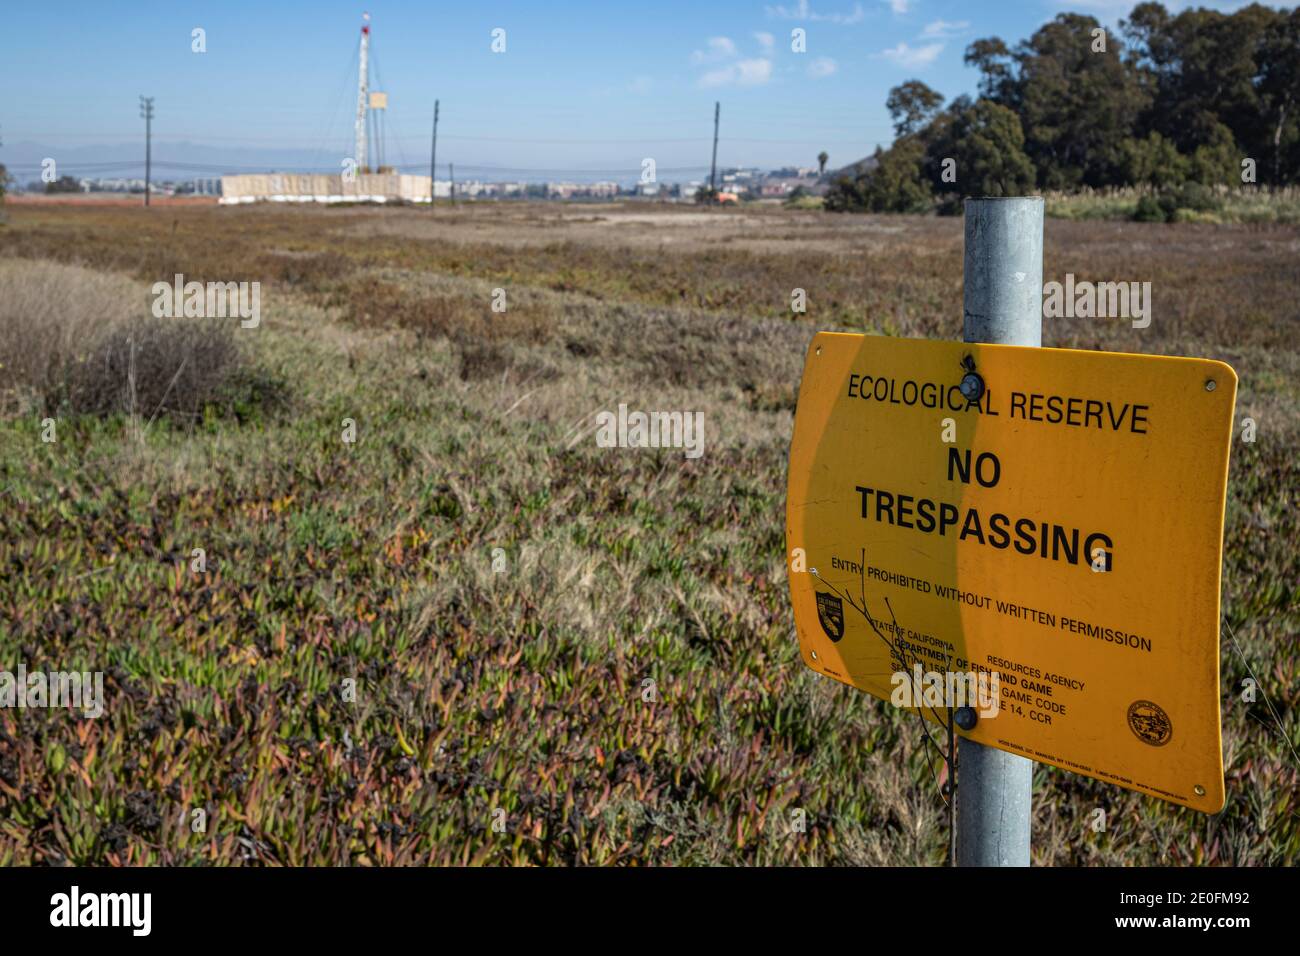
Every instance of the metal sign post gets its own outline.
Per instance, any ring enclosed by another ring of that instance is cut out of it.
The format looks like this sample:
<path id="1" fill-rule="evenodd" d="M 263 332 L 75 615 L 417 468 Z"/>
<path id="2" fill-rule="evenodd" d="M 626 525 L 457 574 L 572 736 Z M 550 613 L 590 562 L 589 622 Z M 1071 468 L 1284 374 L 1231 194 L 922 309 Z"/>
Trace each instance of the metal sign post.
<path id="1" fill-rule="evenodd" d="M 970 199 L 965 210 L 964 342 L 820 331 L 808 345 L 791 443 L 786 508 L 791 597 L 802 660 L 812 670 L 947 727 L 940 711 L 949 708 L 960 733 L 954 856 L 956 865 L 1028 866 L 1032 771 L 1039 762 L 1212 814 L 1224 807 L 1219 682 L 1221 541 L 1237 376 L 1227 364 L 1207 359 L 1041 348 L 1043 201 L 1039 198 Z M 992 686 L 958 691 L 951 678 L 977 684 L 986 673 Z"/>
<path id="2" fill-rule="evenodd" d="M 1041 197 L 972 198 L 965 200 L 963 341 L 1039 347 L 1041 343 L 1043 236 L 1044 203 Z M 1028 866 L 1030 862 L 1030 816 L 1033 761 L 962 738 L 959 747 L 959 774 L 957 784 L 957 864 L 961 866 Z"/>

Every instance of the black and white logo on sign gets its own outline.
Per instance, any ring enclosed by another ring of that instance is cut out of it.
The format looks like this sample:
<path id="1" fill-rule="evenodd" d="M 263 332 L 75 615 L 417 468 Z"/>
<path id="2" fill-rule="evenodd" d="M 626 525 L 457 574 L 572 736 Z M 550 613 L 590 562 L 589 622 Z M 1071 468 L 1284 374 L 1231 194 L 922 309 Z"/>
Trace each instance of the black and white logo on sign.
<path id="1" fill-rule="evenodd" d="M 835 595 L 818 592 L 816 596 L 816 602 L 819 620 L 824 631 L 833 642 L 837 642 L 843 637 L 844 629 L 844 619 L 842 599 Z"/>

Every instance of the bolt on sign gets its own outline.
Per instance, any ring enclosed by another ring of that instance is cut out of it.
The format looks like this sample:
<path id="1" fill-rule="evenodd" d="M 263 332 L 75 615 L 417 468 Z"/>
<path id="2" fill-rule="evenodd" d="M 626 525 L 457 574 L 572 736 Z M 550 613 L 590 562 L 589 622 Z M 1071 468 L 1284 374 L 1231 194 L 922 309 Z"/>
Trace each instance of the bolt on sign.
<path id="1" fill-rule="evenodd" d="M 997 676 L 995 707 L 982 708 L 968 739 L 1209 813 L 1225 805 L 1219 706 L 1219 596 L 1226 478 L 1237 378 L 1228 364 L 1200 359 L 822 333 L 810 345 L 799 395 L 789 468 L 787 526 L 792 601 L 803 660 L 818 672 L 889 701 L 907 674 L 972 675 Z M 922 715 L 939 722 L 947 698 L 916 700 Z"/>

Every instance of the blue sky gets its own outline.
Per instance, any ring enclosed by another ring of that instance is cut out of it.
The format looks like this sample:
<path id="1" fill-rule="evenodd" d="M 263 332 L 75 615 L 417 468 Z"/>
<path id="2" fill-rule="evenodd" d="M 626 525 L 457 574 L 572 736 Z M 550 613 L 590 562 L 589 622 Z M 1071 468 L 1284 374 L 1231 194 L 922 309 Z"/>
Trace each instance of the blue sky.
<path id="1" fill-rule="evenodd" d="M 389 92 L 387 162 L 427 165 L 433 100 L 440 99 L 439 164 L 453 160 L 466 174 L 487 176 L 487 167 L 555 174 L 552 179 L 584 171 L 639 170 L 644 157 L 655 158 L 663 180 L 686 179 L 709 162 L 713 102 L 723 103 L 719 165 L 815 165 L 818 151 L 827 150 L 833 167 L 858 159 L 893 137 L 884 101 L 889 88 L 911 77 L 922 79 L 948 97 L 975 91 L 977 76 L 961 59 L 971 40 L 996 35 L 1013 44 L 1064 9 L 1090 13 L 1112 25 L 1132 7 L 1132 2 L 1043 0 L 817 0 L 620 3 L 565 0 L 457 4 L 387 0 L 291 2 L 84 2 L 23 4 L 2 0 L 0 40 L 0 160 L 13 167 L 32 162 L 36 146 L 68 165 L 135 154 L 143 135 L 137 95 L 156 98 L 155 157 L 259 165 L 309 161 L 332 168 L 351 153 L 357 43 L 362 11 L 370 11 L 374 38 L 372 84 Z M 207 53 L 191 53 L 191 30 L 205 29 Z M 791 52 L 791 30 L 806 30 L 806 53 Z M 505 29 L 506 52 L 491 52 L 493 29 Z"/>

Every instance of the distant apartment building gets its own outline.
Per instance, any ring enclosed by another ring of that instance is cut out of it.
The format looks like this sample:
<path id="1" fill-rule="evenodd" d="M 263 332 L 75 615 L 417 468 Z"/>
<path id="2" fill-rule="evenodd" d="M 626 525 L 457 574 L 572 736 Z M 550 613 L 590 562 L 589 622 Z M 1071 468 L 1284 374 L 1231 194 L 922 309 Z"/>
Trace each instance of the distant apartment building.
<path id="1" fill-rule="evenodd" d="M 611 182 L 588 183 L 582 184 L 567 182 L 547 183 L 547 197 L 555 199 L 592 198 L 608 198 L 618 195 L 619 187 L 617 183 Z"/>
<path id="2" fill-rule="evenodd" d="M 814 179 L 767 179 L 761 184 L 760 195 L 764 198 L 785 198 L 801 187 L 808 189 L 816 183 Z"/>
<path id="3" fill-rule="evenodd" d="M 707 184 L 697 181 L 691 181 L 687 183 L 679 183 L 674 186 L 674 198 L 680 202 L 693 202 L 695 198 L 696 193 Z"/>
<path id="4" fill-rule="evenodd" d="M 217 196 L 221 194 L 221 182 L 219 178 L 200 178 L 176 184 L 175 190 L 176 194 L 207 195 Z"/>
<path id="5" fill-rule="evenodd" d="M 144 192 L 145 183 L 143 178 L 137 179 L 115 178 L 110 179 L 100 178 L 83 178 L 79 180 L 79 185 L 83 192 Z M 158 192 L 160 188 L 159 184 L 154 183 L 151 192 Z"/>

